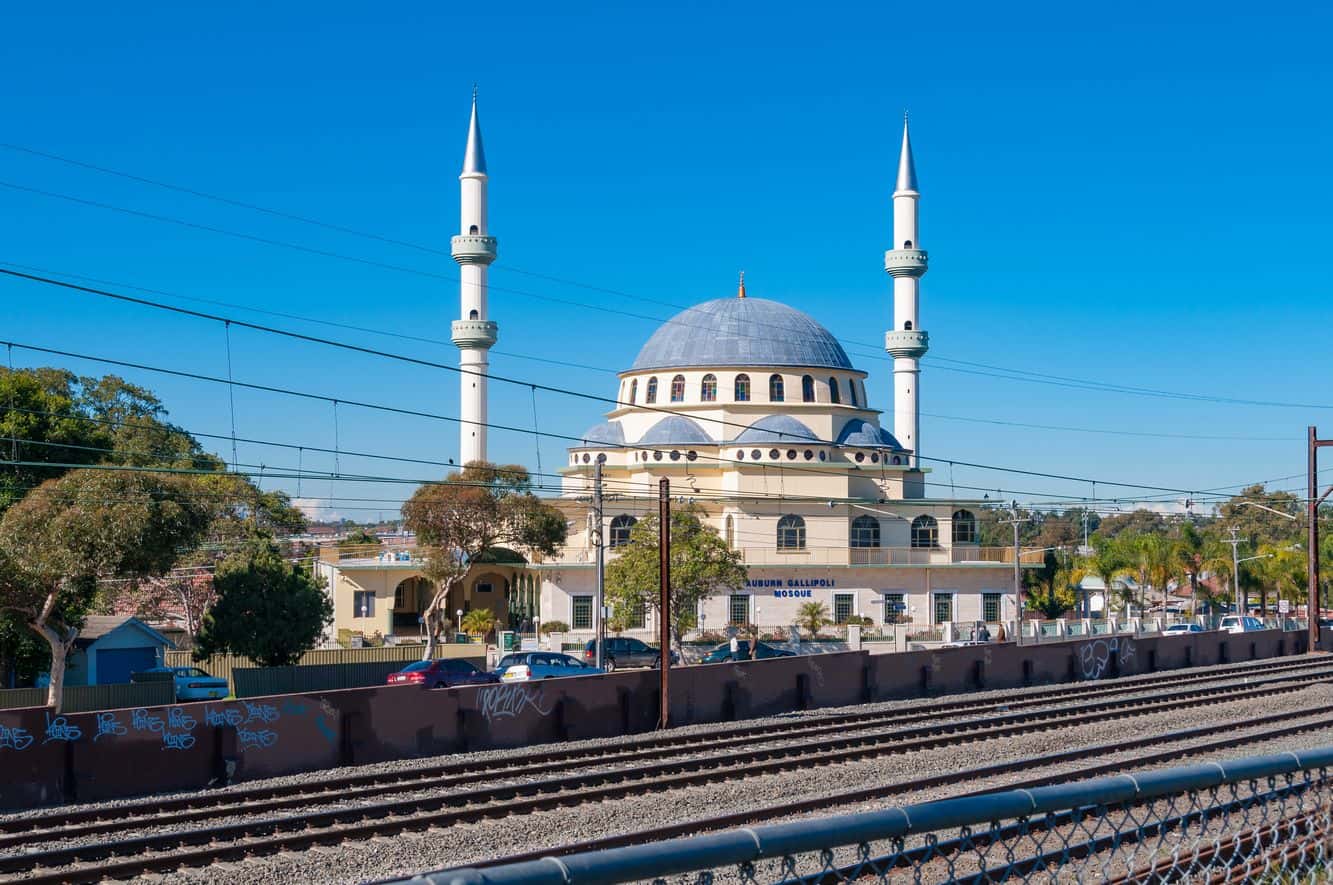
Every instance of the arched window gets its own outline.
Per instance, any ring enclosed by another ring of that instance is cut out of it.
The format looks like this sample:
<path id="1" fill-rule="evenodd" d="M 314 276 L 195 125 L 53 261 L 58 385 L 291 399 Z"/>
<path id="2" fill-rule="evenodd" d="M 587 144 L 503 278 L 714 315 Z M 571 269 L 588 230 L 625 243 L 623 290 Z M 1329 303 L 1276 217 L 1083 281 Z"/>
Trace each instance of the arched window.
<path id="1" fill-rule="evenodd" d="M 479 319 L 479 314 L 478 310 L 474 309 L 469 311 L 469 320 L 475 320 Z"/>
<path id="2" fill-rule="evenodd" d="M 968 510 L 961 509 L 954 512 L 952 516 L 952 542 L 957 543 L 975 543 L 978 539 L 976 516 Z"/>
<path id="3" fill-rule="evenodd" d="M 651 404 L 656 402 L 658 383 L 657 378 L 654 376 L 648 380 L 646 388 L 646 403 Z"/>
<path id="4" fill-rule="evenodd" d="M 685 379 L 683 375 L 677 375 L 672 379 L 670 389 L 670 402 L 682 402 L 684 398 L 685 386 Z"/>
<path id="5" fill-rule="evenodd" d="M 728 547 L 734 547 L 734 523 L 732 515 L 727 515 L 724 524 L 724 535 L 725 541 Z"/>
<path id="6" fill-rule="evenodd" d="M 479 229 L 477 225 L 471 225 L 469 228 L 469 235 L 479 235 Z"/>
<path id="7" fill-rule="evenodd" d="M 851 524 L 850 546 L 854 548 L 880 548 L 880 525 L 878 519 L 868 515 L 862 515 L 854 519 Z"/>
<path id="8" fill-rule="evenodd" d="M 836 378 L 831 377 L 828 379 L 828 383 L 830 394 L 830 402 L 836 404 L 840 404 L 841 401 L 838 383 Z"/>
<path id="9" fill-rule="evenodd" d="M 630 384 L 628 400 L 630 404 L 634 404 L 637 397 L 637 379 L 632 379 Z"/>
<path id="10" fill-rule="evenodd" d="M 622 514 L 613 518 L 610 524 L 609 541 L 609 547 L 613 548 L 625 546 L 630 542 L 631 529 L 638 522 L 635 517 L 626 514 Z"/>
<path id="11" fill-rule="evenodd" d="M 781 517 L 777 524 L 777 548 L 781 550 L 804 550 L 806 545 L 806 534 L 805 523 L 802 517 L 792 514 Z"/>
<path id="12" fill-rule="evenodd" d="M 937 519 L 928 515 L 922 515 L 913 520 L 911 527 L 911 548 L 935 548 L 939 546 L 938 527 Z"/>
<path id="13" fill-rule="evenodd" d="M 746 402 L 750 401 L 750 380 L 748 375 L 744 374 L 740 374 L 736 376 L 734 384 L 734 400 L 737 402 Z"/>
<path id="14" fill-rule="evenodd" d="M 904 329 L 909 331 L 913 329 L 913 322 L 909 320 L 904 322 Z"/>
<path id="15" fill-rule="evenodd" d="M 848 384 L 848 389 L 850 404 L 854 407 L 859 407 L 856 385 L 856 379 L 849 379 Z"/>
<path id="16" fill-rule="evenodd" d="M 769 380 L 769 396 L 770 402 L 783 402 L 785 393 L 783 377 L 778 374 L 772 374 Z"/>
<path id="17" fill-rule="evenodd" d="M 717 395 L 717 381 L 716 376 L 710 373 L 704 376 L 701 383 L 701 401 L 706 402 L 712 402 L 716 401 Z"/>
<path id="18" fill-rule="evenodd" d="M 913 247 L 913 242 L 910 240 L 905 240 L 903 247 L 905 249 L 909 249 Z"/>
<path id="19" fill-rule="evenodd" d="M 815 401 L 815 388 L 813 376 L 805 375 L 802 379 L 802 400 L 807 403 Z"/>

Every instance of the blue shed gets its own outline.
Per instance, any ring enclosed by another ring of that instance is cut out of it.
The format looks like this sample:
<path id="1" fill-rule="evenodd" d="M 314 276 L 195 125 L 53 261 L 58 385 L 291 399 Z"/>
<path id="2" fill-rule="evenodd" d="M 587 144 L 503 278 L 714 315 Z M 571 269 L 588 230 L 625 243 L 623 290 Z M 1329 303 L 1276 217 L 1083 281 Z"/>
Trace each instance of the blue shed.
<path id="1" fill-rule="evenodd" d="M 91 685 L 129 683 L 131 673 L 163 665 L 164 650 L 176 647 L 172 641 L 134 616 L 117 615 L 113 616 L 88 616 L 76 641 L 67 672 L 66 685 Z"/>

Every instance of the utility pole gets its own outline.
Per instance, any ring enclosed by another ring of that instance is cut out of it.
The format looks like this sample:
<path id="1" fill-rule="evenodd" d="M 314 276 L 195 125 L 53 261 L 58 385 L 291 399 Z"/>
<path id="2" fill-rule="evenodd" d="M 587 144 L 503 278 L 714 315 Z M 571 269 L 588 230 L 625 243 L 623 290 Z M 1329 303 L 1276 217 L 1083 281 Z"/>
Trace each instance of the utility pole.
<path id="1" fill-rule="evenodd" d="M 596 528 L 592 539 L 596 549 L 596 599 L 595 664 L 598 669 L 602 668 L 604 659 L 605 628 L 605 601 L 604 588 L 605 566 L 605 542 L 603 508 L 603 456 L 599 454 L 594 467 L 593 513 Z"/>
<path id="2" fill-rule="evenodd" d="M 1231 537 L 1225 541 L 1232 546 L 1233 554 L 1233 581 L 1234 589 L 1233 596 L 1238 617 L 1248 615 L 1246 601 L 1241 598 L 1239 567 L 1238 546 L 1242 541 L 1236 534 L 1236 530 L 1233 526 Z"/>
<path id="3" fill-rule="evenodd" d="M 1013 528 L 1013 588 L 1017 610 L 1017 643 L 1022 645 L 1023 633 L 1024 606 L 1022 593 L 1021 556 L 1019 529 L 1020 524 L 1031 521 L 1031 518 L 1018 518 L 1018 503 L 1015 499 L 1011 504 L 1012 516 L 1011 520 L 1001 521 L 1001 524 L 1010 524 Z"/>
<path id="4" fill-rule="evenodd" d="M 659 728 L 664 730 L 670 726 L 669 693 L 670 649 L 670 602 L 669 597 L 670 575 L 670 527 L 669 480 L 663 477 L 659 482 L 659 561 L 660 583 L 659 618 L 660 652 L 659 668 L 660 672 L 660 705 Z"/>
<path id="5" fill-rule="evenodd" d="M 1320 505 L 1333 491 L 1333 485 L 1318 495 L 1318 478 L 1317 457 L 1318 449 L 1325 446 L 1333 446 L 1333 440 L 1318 440 L 1316 427 L 1312 425 L 1308 427 L 1308 444 L 1307 448 L 1308 464 L 1307 507 L 1308 528 L 1307 547 L 1308 635 L 1308 652 L 1316 652 L 1320 636 L 1319 619 L 1320 612 L 1319 583 L 1318 510 Z"/>

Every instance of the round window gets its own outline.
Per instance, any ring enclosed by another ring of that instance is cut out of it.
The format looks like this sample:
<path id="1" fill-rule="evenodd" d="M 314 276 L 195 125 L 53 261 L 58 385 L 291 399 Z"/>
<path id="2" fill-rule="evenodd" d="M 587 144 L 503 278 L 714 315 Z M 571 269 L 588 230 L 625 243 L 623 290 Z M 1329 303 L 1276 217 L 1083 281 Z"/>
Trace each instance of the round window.
<path id="1" fill-rule="evenodd" d="M 879 463 L 879 453 L 871 453 L 871 459 L 872 463 Z"/>
<path id="2" fill-rule="evenodd" d="M 820 451 L 818 456 L 820 461 L 825 461 L 827 456 L 824 451 Z"/>
<path id="3" fill-rule="evenodd" d="M 865 454 L 862 452 L 858 452 L 854 455 L 856 462 L 860 463 L 865 460 Z"/>
<path id="4" fill-rule="evenodd" d="M 605 453 L 599 453 L 596 459 L 598 463 L 606 463 L 607 457 Z"/>
<path id="5" fill-rule="evenodd" d="M 759 460 L 762 456 L 761 450 L 756 449 L 751 451 L 751 459 Z"/>
<path id="6" fill-rule="evenodd" d="M 690 450 L 692 451 L 687 452 L 686 457 L 688 461 L 695 461 L 698 456 L 696 451 Z"/>
<path id="7" fill-rule="evenodd" d="M 745 456 L 745 452 L 742 450 L 738 450 L 735 457 L 739 460 L 744 460 Z"/>
<path id="8" fill-rule="evenodd" d="M 775 449 L 771 449 L 769 453 L 769 459 L 776 460 L 780 458 L 780 454 L 779 450 Z"/>
<path id="9" fill-rule="evenodd" d="M 661 451 L 654 451 L 653 454 L 653 459 L 657 461 L 662 460 L 663 454 Z"/>
<path id="10" fill-rule="evenodd" d="M 590 462 L 590 456 L 587 452 L 582 455 L 582 460 L 585 464 Z"/>
<path id="11" fill-rule="evenodd" d="M 790 449 L 786 452 L 788 460 L 793 460 L 797 458 L 797 451 L 794 449 Z"/>
<path id="12" fill-rule="evenodd" d="M 681 457 L 681 453 L 677 450 L 673 450 L 670 454 L 670 459 L 674 461 L 678 461 Z"/>
<path id="13" fill-rule="evenodd" d="M 812 460 L 814 456 L 814 452 L 812 450 L 806 449 L 803 454 L 805 460 Z"/>

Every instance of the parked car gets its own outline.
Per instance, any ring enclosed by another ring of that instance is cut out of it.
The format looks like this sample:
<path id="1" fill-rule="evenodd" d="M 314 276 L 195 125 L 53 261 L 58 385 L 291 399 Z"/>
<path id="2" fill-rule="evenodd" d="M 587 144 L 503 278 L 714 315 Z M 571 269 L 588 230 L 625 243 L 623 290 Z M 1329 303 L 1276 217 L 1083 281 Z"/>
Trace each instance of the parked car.
<path id="1" fill-rule="evenodd" d="M 1250 616 L 1229 615 L 1222 618 L 1219 628 L 1221 632 L 1239 633 L 1262 630 L 1264 629 L 1262 622 L 1257 618 Z"/>
<path id="2" fill-rule="evenodd" d="M 561 653 L 541 652 L 523 652 L 505 655 L 499 662 L 494 675 L 503 683 L 516 682 L 563 677 L 601 674 L 603 670 L 584 662 L 573 656 Z"/>
<path id="3" fill-rule="evenodd" d="M 763 659 L 796 656 L 793 652 L 783 649 L 776 648 L 761 641 L 757 643 L 753 659 Z M 702 659 L 701 663 L 713 663 L 730 661 L 732 656 L 729 642 L 718 646 L 711 651 Z M 738 641 L 737 657 L 742 660 L 747 660 L 751 659 L 749 640 Z"/>
<path id="4" fill-rule="evenodd" d="M 132 678 L 142 675 L 153 675 L 160 674 L 160 678 L 170 678 L 174 685 L 176 701 L 198 701 L 220 699 L 227 697 L 230 693 L 228 679 L 213 676 L 200 668 L 191 666 L 161 666 L 137 672 Z"/>
<path id="5" fill-rule="evenodd" d="M 386 680 L 387 685 L 423 684 L 431 688 L 451 687 L 456 686 L 494 683 L 499 681 L 495 675 L 479 669 L 468 661 L 460 659 L 438 659 L 434 660 L 413 662 L 402 669 L 389 675 Z"/>
<path id="6" fill-rule="evenodd" d="M 649 667 L 656 668 L 660 666 L 660 651 L 636 638 L 624 637 L 611 637 L 606 639 L 603 657 L 603 669 L 607 672 L 613 672 L 620 667 Z M 585 663 L 596 664 L 596 640 L 588 640 L 583 651 L 583 659 Z M 672 666 L 678 665 L 680 660 L 679 655 L 671 650 L 669 658 Z"/>
<path id="7" fill-rule="evenodd" d="M 1163 632 L 1163 636 L 1178 636 L 1205 632 L 1201 626 L 1195 623 L 1177 623 L 1168 626 Z"/>

